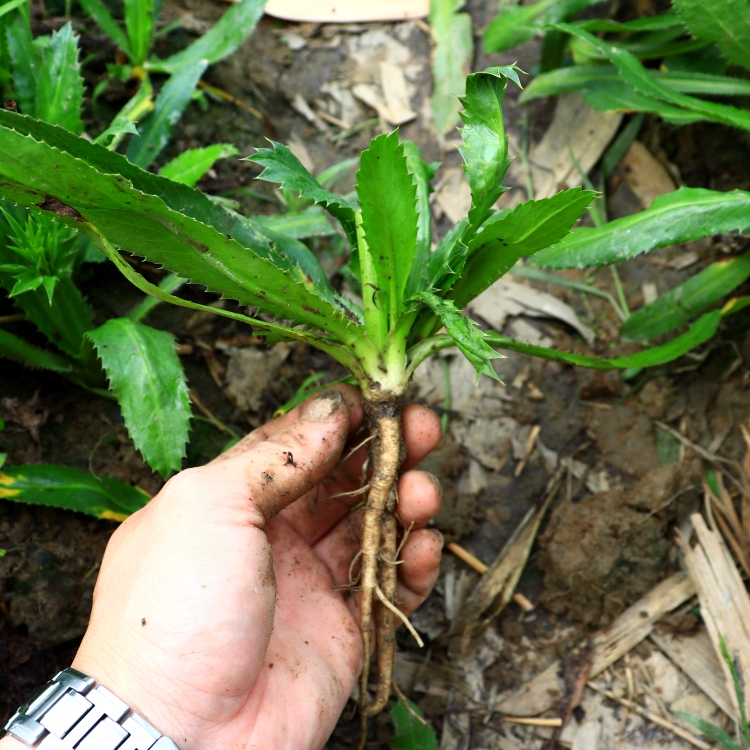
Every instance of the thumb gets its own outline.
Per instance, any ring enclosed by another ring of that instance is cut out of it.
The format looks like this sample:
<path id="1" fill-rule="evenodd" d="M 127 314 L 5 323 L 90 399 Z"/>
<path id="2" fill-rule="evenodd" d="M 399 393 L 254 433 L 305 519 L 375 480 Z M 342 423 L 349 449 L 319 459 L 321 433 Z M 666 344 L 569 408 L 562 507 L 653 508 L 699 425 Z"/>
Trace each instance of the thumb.
<path id="1" fill-rule="evenodd" d="M 261 529 L 268 520 L 322 481 L 332 470 L 339 459 L 347 438 L 349 426 L 349 409 L 338 390 L 330 389 L 318 395 L 304 406 L 301 417 L 285 429 L 274 434 L 266 440 L 223 461 L 208 465 L 200 472 L 205 472 L 204 479 L 221 488 L 222 496 L 245 504 L 249 501 L 260 517 L 255 521 Z"/>

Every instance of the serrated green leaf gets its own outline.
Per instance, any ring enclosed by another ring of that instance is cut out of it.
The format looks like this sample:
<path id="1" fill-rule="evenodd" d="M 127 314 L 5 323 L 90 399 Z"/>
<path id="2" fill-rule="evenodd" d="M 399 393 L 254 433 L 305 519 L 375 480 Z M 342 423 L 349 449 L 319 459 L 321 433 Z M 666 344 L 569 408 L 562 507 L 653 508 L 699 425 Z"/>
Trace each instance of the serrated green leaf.
<path id="1" fill-rule="evenodd" d="M 301 212 L 264 216 L 254 216 L 253 220 L 257 223 L 274 231 L 295 239 L 302 239 L 321 236 L 328 236 L 334 233 L 333 228 L 326 217 L 324 210 L 316 205 L 314 205 Z"/>
<path id="2" fill-rule="evenodd" d="M 541 74 L 534 79 L 521 95 L 520 102 L 524 103 L 540 97 L 553 96 L 572 91 L 586 90 L 589 85 L 595 82 L 606 81 L 608 86 L 613 81 L 621 81 L 619 71 L 613 66 L 596 65 L 592 66 L 581 66 L 575 65 L 560 68 Z M 725 96 L 750 96 L 750 81 L 736 77 L 679 71 L 665 71 L 649 70 L 649 74 L 675 91 L 690 94 Z M 628 101 L 624 101 L 622 109 L 628 108 Z"/>
<path id="3" fill-rule="evenodd" d="M 0 356 L 19 362 L 27 367 L 47 369 L 64 374 L 73 372 L 74 366 L 72 362 L 58 354 L 32 345 L 0 327 Z"/>
<path id="4" fill-rule="evenodd" d="M 606 112 L 636 112 L 651 113 L 661 117 L 668 122 L 678 125 L 690 124 L 704 119 L 702 115 L 687 109 L 669 104 L 639 92 L 622 79 L 609 81 L 593 81 L 586 85 L 582 91 L 583 97 L 587 104 L 593 108 Z"/>
<path id="5" fill-rule="evenodd" d="M 553 247 L 541 251 L 534 256 L 532 263 L 541 267 L 555 269 L 608 265 L 656 248 L 724 233 L 743 232 L 750 230 L 750 192 L 736 190 L 725 192 L 683 187 L 671 193 L 659 196 L 646 211 L 616 220 L 597 228 L 581 227 Z"/>
<path id="6" fill-rule="evenodd" d="M 45 214 L 88 234 L 88 221 L 109 239 L 129 251 L 142 255 L 193 282 L 286 318 L 334 333 L 345 340 L 348 336 L 348 324 L 342 315 L 250 249 L 244 248 L 230 236 L 233 232 L 247 241 L 252 235 L 255 246 L 263 245 L 250 226 L 190 188 L 139 170 L 118 155 L 65 133 L 7 112 L 0 112 L 0 174 L 3 178 L 0 190 L 5 197 L 27 207 L 38 204 L 51 207 Z M 89 155 L 95 165 L 121 165 L 122 169 L 109 169 L 107 174 L 61 150 L 21 134 L 28 129 L 48 134 L 57 145 L 69 144 L 76 153 Z M 153 188 L 182 213 L 178 213 L 159 197 L 142 193 Z M 134 178 L 138 185 L 133 186 L 123 175 Z"/>
<path id="7" fill-rule="evenodd" d="M 652 76 L 648 72 L 632 53 L 615 45 L 603 42 L 588 32 L 569 24 L 560 23 L 554 26 L 587 42 L 596 48 L 599 53 L 605 55 L 619 71 L 626 83 L 642 95 L 683 108 L 690 114 L 697 115 L 702 118 L 750 131 L 750 113 L 731 106 L 705 101 L 674 91 Z"/>
<path id="8" fill-rule="evenodd" d="M 84 132 L 81 114 L 83 99 L 83 79 L 80 73 L 78 57 L 78 37 L 73 34 L 72 24 L 67 23 L 58 32 L 54 32 L 45 51 L 43 63 L 37 74 L 37 96 L 36 115 L 44 121 L 59 125 L 77 134 Z"/>
<path id="9" fill-rule="evenodd" d="M 230 6 L 212 28 L 184 50 L 162 60 L 150 60 L 146 66 L 152 70 L 165 73 L 174 73 L 201 60 L 205 60 L 211 65 L 236 51 L 239 47 L 252 33 L 263 14 L 266 0 L 240 0 Z"/>
<path id="10" fill-rule="evenodd" d="M 200 222 L 211 226 L 223 235 L 232 237 L 242 245 L 283 270 L 288 270 L 291 261 L 281 256 L 270 244 L 263 232 L 269 234 L 252 220 L 222 206 L 218 205 L 201 192 L 138 168 L 122 156 L 71 135 L 67 131 L 33 120 L 0 110 L 0 126 L 4 125 L 24 134 L 30 134 L 37 140 L 42 140 L 83 160 L 101 172 L 120 175 L 128 179 L 136 189 L 159 197 L 172 209 L 186 214 Z M 281 249 L 282 254 L 294 242 L 288 238 L 282 238 Z M 294 258 L 308 251 L 296 245 L 292 249 Z M 309 299 L 305 304 L 309 308 L 314 308 Z M 336 309 L 341 307 L 338 299 Z"/>
<path id="11" fill-rule="evenodd" d="M 600 0 L 542 0 L 531 5 L 506 6 L 502 8 L 499 15 L 492 20 L 485 30 L 483 46 L 485 52 L 498 52 L 513 48 L 526 41 L 542 30 L 545 25 L 560 21 L 584 8 L 602 1 Z"/>
<path id="12" fill-rule="evenodd" d="M 119 403 L 130 437 L 149 465 L 166 479 L 172 471 L 179 471 L 187 442 L 190 419 L 190 404 L 184 371 L 176 353 L 176 341 L 170 333 L 154 329 L 127 318 L 116 318 L 87 333 L 87 337 L 92 341 L 104 367 L 111 389 Z"/>
<path id="13" fill-rule="evenodd" d="M 125 22 L 127 34 L 130 44 L 130 52 L 129 56 L 131 65 L 138 67 L 143 65 L 148 55 L 153 39 L 157 17 L 155 5 L 155 0 L 124 0 Z"/>
<path id="14" fill-rule="evenodd" d="M 464 172 L 472 192 L 472 203 L 468 216 L 470 233 L 474 233 L 489 215 L 495 202 L 503 191 L 502 183 L 510 163 L 507 154 L 507 142 L 502 111 L 502 103 L 508 76 L 506 70 L 499 68 L 490 68 L 485 71 L 469 75 L 466 80 L 466 95 L 461 100 L 465 110 L 460 114 L 465 127 L 460 131 L 464 146 L 458 148 L 464 160 Z M 463 239 L 467 243 L 471 237 L 467 235 Z"/>
<path id="15" fill-rule="evenodd" d="M 750 70 L 750 0 L 674 0 L 673 5 L 680 19 L 695 38 L 715 41 L 728 60 Z"/>
<path id="16" fill-rule="evenodd" d="M 317 257 L 308 247 L 298 240 L 277 231 L 267 226 L 257 225 L 257 232 L 267 240 L 272 249 L 269 259 L 273 261 L 276 266 L 288 272 L 291 277 L 322 299 L 327 301 L 335 308 L 337 304 L 335 295 L 326 274 Z"/>
<path id="17" fill-rule="evenodd" d="M 457 98 L 465 94 L 466 76 L 471 69 L 474 50 L 472 24 L 471 18 L 468 13 L 459 13 L 466 0 L 430 0 L 429 22 L 434 40 L 431 63 L 433 84 L 431 103 L 433 118 L 437 131 L 443 134 L 459 123 L 458 103 Z"/>
<path id="18" fill-rule="evenodd" d="M 101 0 L 80 0 L 81 5 L 88 16 L 92 17 L 113 42 L 131 58 L 132 54 L 129 41 L 127 36 L 109 12 Z"/>
<path id="19" fill-rule="evenodd" d="M 249 161 L 259 164 L 264 168 L 258 179 L 278 184 L 281 188 L 287 188 L 323 207 L 340 223 L 348 238 L 352 252 L 356 252 L 357 244 L 354 210 L 344 199 L 324 189 L 285 145 L 269 140 L 273 148 L 265 148 L 257 149 L 256 153 L 245 158 Z"/>
<path id="20" fill-rule="evenodd" d="M 378 305 L 396 318 L 401 312 L 407 281 L 413 265 L 417 239 L 417 192 L 412 175 L 409 173 L 403 147 L 398 140 L 398 131 L 376 137 L 361 155 L 356 188 L 361 208 L 364 235 L 377 272 Z"/>
<path id="21" fill-rule="evenodd" d="M 0 474 L 0 498 L 8 501 L 55 507 L 85 513 L 101 519 L 121 521 L 147 504 L 150 499 L 143 491 L 109 477 L 96 477 L 84 471 L 68 467 L 40 464 L 31 464 L 17 467 L 4 467 Z"/>
<path id="22" fill-rule="evenodd" d="M 623 337 L 633 340 L 647 341 L 672 331 L 721 302 L 727 295 L 750 277 L 750 252 L 732 259 L 715 262 L 683 283 L 662 295 L 630 316 L 621 328 L 620 332 Z"/>
<path id="23" fill-rule="evenodd" d="M 231 144 L 216 144 L 207 147 L 191 149 L 185 151 L 162 167 L 159 173 L 170 179 L 193 187 L 214 164 L 217 160 L 238 154 L 238 150 Z"/>
<path id="24" fill-rule="evenodd" d="M 436 734 L 430 726 L 426 726 L 416 718 L 407 708 L 400 698 L 393 705 L 390 712 L 394 725 L 394 736 L 389 741 L 389 746 L 395 750 L 438 750 L 438 744 Z M 424 716 L 415 703 L 410 701 L 411 710 L 419 716 Z"/>
<path id="25" fill-rule="evenodd" d="M 7 37 L 9 55 L 12 66 L 12 80 L 20 111 L 24 114 L 36 116 L 37 98 L 37 79 L 42 63 L 42 55 L 39 49 L 33 42 L 29 21 L 20 13 L 16 13 L 13 17 L 5 30 Z"/>
<path id="26" fill-rule="evenodd" d="M 487 334 L 477 328 L 475 323 L 464 316 L 452 301 L 441 298 L 428 292 L 421 292 L 415 296 L 415 299 L 427 305 L 443 324 L 448 334 L 477 372 L 477 382 L 482 374 L 500 380 L 491 364 L 491 360 L 502 356 L 493 350 L 487 341 Z"/>
<path id="27" fill-rule="evenodd" d="M 531 255 L 558 242 L 569 233 L 575 222 L 581 217 L 596 195 L 593 191 L 574 188 L 556 194 L 550 198 L 522 203 L 512 211 L 493 220 L 489 220 L 468 246 L 468 258 L 461 277 L 455 284 L 450 294 L 457 307 L 461 308 L 480 294 L 508 271 L 522 257 Z"/>
<path id="28" fill-rule="evenodd" d="M 418 147 L 411 141 L 404 141 L 403 145 L 407 163 L 407 168 L 414 177 L 416 185 L 417 205 L 417 236 L 414 260 L 405 290 L 404 296 L 407 300 L 417 292 L 428 289 L 430 277 L 429 267 L 432 239 L 431 225 L 432 221 L 429 198 L 432 188 L 430 183 L 441 163 L 436 162 L 429 164 L 423 161 Z"/>
<path id="29" fill-rule="evenodd" d="M 717 310 L 703 315 L 683 334 L 664 344 L 641 351 L 628 356 L 608 359 L 595 357 L 522 343 L 495 332 L 488 332 L 485 337 L 485 341 L 494 347 L 539 357 L 543 359 L 595 369 L 607 370 L 614 369 L 637 369 L 662 365 L 673 361 L 712 338 L 716 332 L 723 316 L 721 311 Z"/>
<path id="30" fill-rule="evenodd" d="M 207 60 L 199 60 L 186 65 L 171 76 L 163 86 L 154 102 L 154 109 L 144 120 L 139 136 L 134 136 L 128 145 L 127 156 L 132 163 L 145 169 L 149 166 L 168 143 L 174 126 L 191 100 L 192 94 L 208 64 Z"/>

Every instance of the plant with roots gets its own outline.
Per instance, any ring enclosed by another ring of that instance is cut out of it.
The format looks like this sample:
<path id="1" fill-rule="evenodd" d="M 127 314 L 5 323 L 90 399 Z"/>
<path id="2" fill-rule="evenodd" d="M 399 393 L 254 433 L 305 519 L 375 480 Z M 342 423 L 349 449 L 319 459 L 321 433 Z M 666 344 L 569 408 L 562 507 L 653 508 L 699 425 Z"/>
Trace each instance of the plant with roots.
<path id="1" fill-rule="evenodd" d="M 87 236 L 137 287 L 160 300 L 229 317 L 265 334 L 268 340 L 302 341 L 323 351 L 348 368 L 361 389 L 369 428 L 369 478 L 357 494 L 365 496 L 360 554 L 351 581 L 361 591 L 361 632 L 365 655 L 376 650 L 377 684 L 375 695 L 368 701 L 369 663 L 366 659 L 360 683 L 363 722 L 386 706 L 392 688 L 396 627 L 403 620 L 396 598 L 399 529 L 396 481 L 403 454 L 400 412 L 403 397 L 415 369 L 427 358 L 448 347 L 457 346 L 480 374 L 497 377 L 490 360 L 499 356 L 493 346 L 604 369 L 654 365 L 673 359 L 713 334 L 719 319 L 702 320 L 668 344 L 612 361 L 526 345 L 498 334 L 483 332 L 460 310 L 508 271 L 517 261 L 563 239 L 596 195 L 579 187 L 505 211 L 494 210 L 509 163 L 501 104 L 508 79 L 518 83 L 515 67 L 493 68 L 468 76 L 464 104 L 461 154 L 473 201 L 467 216 L 432 250 L 428 185 L 436 167 L 422 161 L 413 143 L 399 143 L 398 132 L 377 136 L 361 155 L 356 206 L 322 187 L 284 145 L 276 143 L 248 158 L 265 168 L 260 177 L 322 206 L 339 224 L 350 245 L 349 279 L 361 294 L 357 301 L 335 290 L 314 254 L 303 244 L 278 235 L 273 241 L 258 232 L 256 224 L 191 187 L 142 170 L 119 155 L 55 127 L 17 114 L 0 111 L 0 196 L 72 226 Z M 210 307 L 177 297 L 149 283 L 122 255 L 125 250 L 263 314 Z"/>

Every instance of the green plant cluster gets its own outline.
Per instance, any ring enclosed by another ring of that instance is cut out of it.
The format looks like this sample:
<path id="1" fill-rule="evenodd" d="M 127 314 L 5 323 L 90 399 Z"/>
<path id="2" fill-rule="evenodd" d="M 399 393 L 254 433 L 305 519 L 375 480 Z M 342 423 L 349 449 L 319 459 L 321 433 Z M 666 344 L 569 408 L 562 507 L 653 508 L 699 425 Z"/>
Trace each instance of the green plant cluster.
<path id="1" fill-rule="evenodd" d="M 605 111 L 650 113 L 678 126 L 703 120 L 749 130 L 750 114 L 745 108 L 714 100 L 750 95 L 750 5 L 744 0 L 673 0 L 673 12 L 624 22 L 609 20 L 574 20 L 579 11 L 597 4 L 599 0 L 543 0 L 531 5 L 506 8 L 489 24 L 484 36 L 485 51 L 506 50 L 538 34 L 544 34 L 542 58 L 538 73 L 523 93 L 521 102 L 578 90 L 590 106 Z M 591 213 L 595 227 L 580 227 L 555 246 L 539 253 L 531 261 L 537 267 L 552 270 L 612 265 L 656 248 L 722 234 L 743 233 L 750 230 L 750 193 L 737 190 L 727 192 L 685 187 L 658 198 L 643 212 L 607 223 L 602 199 Z M 633 314 L 620 308 L 622 318 L 621 337 L 638 342 L 649 342 L 699 319 L 716 321 L 745 307 L 744 299 L 723 301 L 750 277 L 750 252 L 740 256 L 714 263 Z M 601 193 L 607 178 L 640 128 L 642 117 L 633 118 L 611 149 L 617 158 L 601 160 Z M 526 268 L 526 276 L 558 282 L 553 278 Z"/>

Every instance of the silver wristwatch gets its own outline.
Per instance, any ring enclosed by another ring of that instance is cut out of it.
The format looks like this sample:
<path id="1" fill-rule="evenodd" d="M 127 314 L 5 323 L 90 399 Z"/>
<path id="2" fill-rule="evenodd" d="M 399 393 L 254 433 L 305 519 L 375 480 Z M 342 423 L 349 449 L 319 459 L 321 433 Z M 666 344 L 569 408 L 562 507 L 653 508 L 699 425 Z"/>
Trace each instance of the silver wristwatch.
<path id="1" fill-rule="evenodd" d="M 70 667 L 60 672 L 15 713 L 4 727 L 5 731 L 23 742 L 40 750 L 132 750 L 179 750 L 174 742 L 160 733 L 102 685 L 97 686 L 94 679 Z"/>

